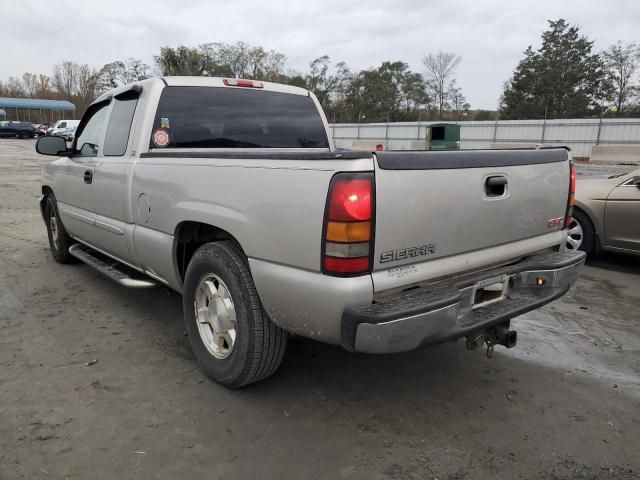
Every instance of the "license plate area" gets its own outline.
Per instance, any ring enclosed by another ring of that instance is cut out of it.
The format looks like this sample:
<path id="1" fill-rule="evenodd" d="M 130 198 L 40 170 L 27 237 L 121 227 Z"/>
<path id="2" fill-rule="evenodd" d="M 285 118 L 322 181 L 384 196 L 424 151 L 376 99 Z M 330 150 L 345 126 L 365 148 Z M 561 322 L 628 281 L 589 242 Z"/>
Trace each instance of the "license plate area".
<path id="1" fill-rule="evenodd" d="M 502 300 L 506 298 L 507 296 L 509 284 L 509 279 L 507 275 L 501 276 L 483 280 L 474 285 L 471 298 L 472 298 L 472 309 L 477 309 Z"/>

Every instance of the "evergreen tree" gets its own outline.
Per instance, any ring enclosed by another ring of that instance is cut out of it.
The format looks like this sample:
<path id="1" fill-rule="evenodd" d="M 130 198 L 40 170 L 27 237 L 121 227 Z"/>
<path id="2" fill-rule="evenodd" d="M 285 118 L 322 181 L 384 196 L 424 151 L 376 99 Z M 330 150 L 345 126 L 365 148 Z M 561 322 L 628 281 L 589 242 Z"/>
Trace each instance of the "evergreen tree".
<path id="1" fill-rule="evenodd" d="M 518 64 L 512 78 L 506 84 L 501 100 L 500 118 L 509 119 L 572 118 L 585 117 L 599 113 L 605 92 L 605 75 L 601 56 L 592 53 L 593 42 L 579 33 L 580 27 L 568 24 L 563 18 L 556 21 L 549 21 L 549 29 L 542 34 L 542 47 L 535 52 L 530 45 L 524 52 L 525 58 Z"/>

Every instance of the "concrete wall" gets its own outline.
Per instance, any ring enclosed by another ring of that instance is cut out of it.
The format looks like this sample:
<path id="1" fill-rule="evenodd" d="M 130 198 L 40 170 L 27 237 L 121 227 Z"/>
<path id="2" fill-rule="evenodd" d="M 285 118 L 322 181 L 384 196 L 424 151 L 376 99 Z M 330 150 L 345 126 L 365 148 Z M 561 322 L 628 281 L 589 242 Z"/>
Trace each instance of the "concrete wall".
<path id="1" fill-rule="evenodd" d="M 640 145 L 640 119 L 564 119 L 562 120 L 533 120 L 461 122 L 461 148 L 468 149 L 489 148 L 494 144 L 520 144 L 565 145 L 570 147 L 574 157 L 590 157 L 593 145 Z M 352 140 L 368 140 L 383 141 L 387 149 L 412 149 L 412 142 L 424 142 L 426 135 L 426 127 L 430 124 L 439 122 L 398 122 L 400 123 L 354 124 L 334 124 L 331 128 L 336 146 L 340 148 L 352 148 Z"/>
<path id="2" fill-rule="evenodd" d="M 595 145 L 592 147 L 590 160 L 604 162 L 629 163 L 636 164 L 640 164 L 640 145 Z"/>

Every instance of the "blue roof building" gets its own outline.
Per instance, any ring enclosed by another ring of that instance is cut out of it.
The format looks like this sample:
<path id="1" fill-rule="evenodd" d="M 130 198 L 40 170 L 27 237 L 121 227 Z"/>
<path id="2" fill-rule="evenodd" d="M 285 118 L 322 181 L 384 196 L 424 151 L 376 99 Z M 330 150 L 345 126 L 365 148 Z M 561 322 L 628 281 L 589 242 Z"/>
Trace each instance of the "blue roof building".
<path id="1" fill-rule="evenodd" d="M 71 117 L 75 117 L 75 105 L 69 101 L 41 99 L 0 97 L 0 117 L 15 117 L 14 120 L 27 120 L 31 121 L 32 111 L 35 110 L 39 111 L 39 115 L 34 115 L 34 120 L 38 117 L 40 121 L 53 120 L 54 115 L 57 119 L 66 112 L 72 112 Z"/>

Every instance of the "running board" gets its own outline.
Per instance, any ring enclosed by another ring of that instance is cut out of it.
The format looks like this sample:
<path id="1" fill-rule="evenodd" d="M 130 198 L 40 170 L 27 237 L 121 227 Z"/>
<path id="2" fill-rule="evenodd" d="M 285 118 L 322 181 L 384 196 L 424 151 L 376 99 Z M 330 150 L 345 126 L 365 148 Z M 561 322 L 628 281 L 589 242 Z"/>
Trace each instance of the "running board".
<path id="1" fill-rule="evenodd" d="M 68 249 L 70 254 L 122 285 L 129 288 L 151 288 L 160 286 L 159 283 L 146 276 L 142 279 L 143 275 L 117 261 L 79 244 L 75 244 Z M 140 277 L 133 277 L 136 273 Z"/>

